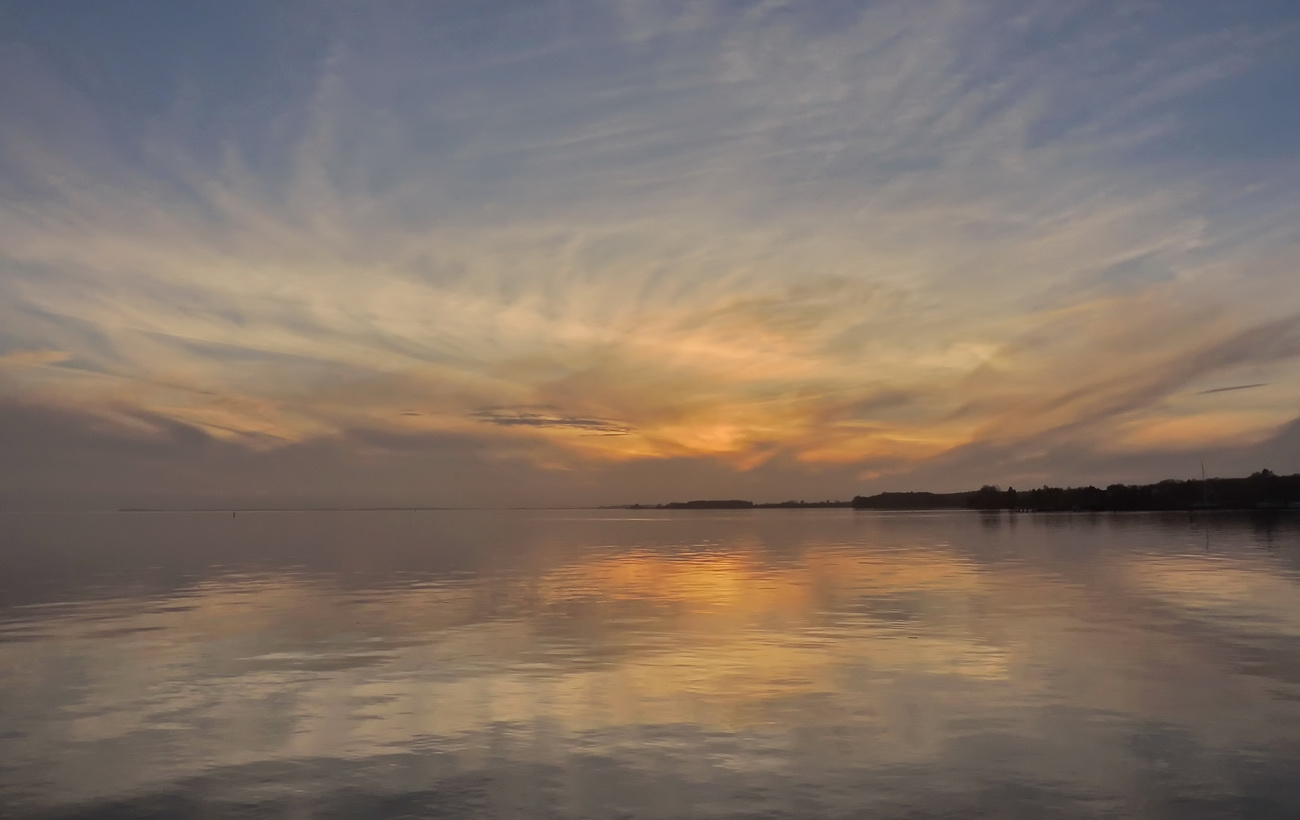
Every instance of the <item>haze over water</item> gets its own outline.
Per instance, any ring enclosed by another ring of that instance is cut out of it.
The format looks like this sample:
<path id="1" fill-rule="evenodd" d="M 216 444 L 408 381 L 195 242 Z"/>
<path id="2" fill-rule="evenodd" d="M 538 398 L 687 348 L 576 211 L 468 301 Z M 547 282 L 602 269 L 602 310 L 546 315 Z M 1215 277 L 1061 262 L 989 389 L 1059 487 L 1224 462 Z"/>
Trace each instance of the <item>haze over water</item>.
<path id="1" fill-rule="evenodd" d="M 1300 522 L 1295 515 L 1033 515 L 764 510 L 733 512 L 379 512 L 0 515 L 0 813 L 7 817 L 975 817 L 1295 818 L 1300 810 Z"/>

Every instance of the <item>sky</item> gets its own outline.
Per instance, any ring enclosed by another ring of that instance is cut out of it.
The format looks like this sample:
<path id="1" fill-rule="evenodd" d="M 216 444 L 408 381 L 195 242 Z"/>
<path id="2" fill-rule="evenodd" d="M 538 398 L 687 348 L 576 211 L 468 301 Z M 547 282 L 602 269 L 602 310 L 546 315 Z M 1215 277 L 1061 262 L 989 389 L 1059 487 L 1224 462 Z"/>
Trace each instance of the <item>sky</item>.
<path id="1" fill-rule="evenodd" d="M 1300 18 L 1295 0 L 801 0 L 530 0 L 526 2 L 9 1 L 0 3 L 0 495 L 1 508 L 224 505 L 595 505 L 727 497 L 818 500 L 884 491 L 1153 481 L 1170 477 L 1300 471 Z"/>

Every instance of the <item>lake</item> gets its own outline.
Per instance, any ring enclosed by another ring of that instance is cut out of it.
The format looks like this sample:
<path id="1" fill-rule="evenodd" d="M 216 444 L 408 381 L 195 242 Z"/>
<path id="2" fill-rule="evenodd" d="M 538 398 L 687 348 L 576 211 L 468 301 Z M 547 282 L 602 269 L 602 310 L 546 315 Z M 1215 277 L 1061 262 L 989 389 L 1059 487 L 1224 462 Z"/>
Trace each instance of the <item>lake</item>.
<path id="1" fill-rule="evenodd" d="M 0 514 L 0 815 L 5 817 L 894 818 L 1297 818 L 1300 805 L 1300 515 L 884 513 L 830 509 L 725 511 L 457 511 Z"/>

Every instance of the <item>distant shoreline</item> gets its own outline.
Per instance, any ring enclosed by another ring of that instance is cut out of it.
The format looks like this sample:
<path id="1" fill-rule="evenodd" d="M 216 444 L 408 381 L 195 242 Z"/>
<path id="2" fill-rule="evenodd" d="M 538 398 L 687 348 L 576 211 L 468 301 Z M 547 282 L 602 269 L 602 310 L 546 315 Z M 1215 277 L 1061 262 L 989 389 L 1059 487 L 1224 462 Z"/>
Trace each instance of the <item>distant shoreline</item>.
<path id="1" fill-rule="evenodd" d="M 652 510 L 689 510 L 848 508 L 864 510 L 911 511 L 936 510 L 1007 510 L 1019 512 L 1124 512 L 1137 511 L 1164 512 L 1229 511 L 1300 511 L 1300 474 L 1282 476 L 1265 469 L 1246 477 L 1237 478 L 1167 479 L 1152 484 L 1067 487 L 1046 486 L 1020 491 L 1010 487 L 1005 490 L 995 485 L 985 485 L 978 490 L 948 493 L 936 493 L 920 491 L 884 492 L 871 496 L 856 496 L 850 501 L 795 501 L 760 503 L 737 499 L 709 499 L 653 505 L 620 505 L 609 509 Z"/>
<path id="2" fill-rule="evenodd" d="M 777 504 L 756 504 L 746 508 L 668 507 L 664 505 L 636 505 L 561 507 L 345 507 L 257 508 L 158 508 L 42 509 L 0 509 L 0 515 L 70 515 L 93 514 L 99 515 L 176 514 L 345 513 L 372 512 L 666 512 L 670 513 L 785 510 L 797 509 L 818 510 L 850 510 L 862 512 L 944 512 L 1042 514 L 1119 513 L 1138 512 L 1189 513 L 1273 513 L 1300 514 L 1300 505 L 1285 506 L 1161 508 L 1127 509 L 1038 509 L 1028 508 L 984 510 L 970 507 L 853 507 L 851 503 L 800 506 Z"/>
<path id="3" fill-rule="evenodd" d="M 1300 473 L 1282 476 L 1265 469 L 1241 478 L 1166 479 L 1152 484 L 1112 484 L 1106 487 L 1041 487 L 1025 490 L 986 485 L 977 490 L 947 493 L 918 491 L 886 492 L 844 500 L 758 502 L 742 499 L 701 499 L 654 504 L 535 506 L 360 505 L 341 506 L 291 505 L 257 507 L 229 506 L 82 508 L 27 508 L 0 509 L 0 513 L 224 513 L 488 511 L 589 511 L 593 510 L 664 511 L 778 509 L 846 509 L 892 511 L 1005 510 L 1020 512 L 1101 512 L 1300 511 Z"/>

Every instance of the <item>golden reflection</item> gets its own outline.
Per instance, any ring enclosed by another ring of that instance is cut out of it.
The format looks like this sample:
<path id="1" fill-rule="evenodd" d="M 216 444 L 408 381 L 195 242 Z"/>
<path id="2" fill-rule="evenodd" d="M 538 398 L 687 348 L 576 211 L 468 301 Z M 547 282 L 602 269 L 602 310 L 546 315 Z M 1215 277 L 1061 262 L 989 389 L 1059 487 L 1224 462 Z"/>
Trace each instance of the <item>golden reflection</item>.
<path id="1" fill-rule="evenodd" d="M 42 624 L 46 654 L 0 645 L 0 661 L 31 688 L 57 672 L 57 656 L 71 652 L 82 658 L 96 684 L 84 706 L 65 716 L 71 735 L 86 741 L 143 732 L 190 710 L 204 708 L 220 728 L 196 744 L 209 753 L 253 759 L 343 748 L 366 750 L 423 736 L 468 736 L 496 722 L 529 725 L 543 718 L 559 732 L 583 732 L 645 724 L 688 723 L 724 730 L 768 724 L 811 696 L 830 698 L 851 714 L 878 715 L 871 692 L 898 675 L 954 676 L 975 681 L 1008 679 L 1007 652 L 953 618 L 949 628 L 910 635 L 907 623 L 873 618 L 870 601 L 904 597 L 930 619 L 989 590 L 975 566 L 941 550 L 890 552 L 810 550 L 789 564 L 764 563 L 754 547 L 743 551 L 659 554 L 648 551 L 602 556 L 553 567 L 530 580 L 472 584 L 420 584 L 353 595 L 320 581 L 231 577 L 205 583 L 153 610 L 118 601 Z M 291 729 L 275 730 L 259 714 L 268 709 L 288 709 Z M 161 687 L 175 690 L 163 700 L 140 697 Z M 202 678 L 206 695 L 176 684 Z M 291 703 L 269 704 L 266 698 L 292 691 Z M 111 715 L 94 704 L 112 702 Z"/>
<path id="2" fill-rule="evenodd" d="M 944 714 L 965 714 L 973 697 L 985 711 L 1065 698 L 1079 708 L 1197 722 L 1230 741 L 1245 731 L 1269 732 L 1267 724 L 1213 719 L 1214 710 L 1242 684 L 1216 678 L 1176 696 L 1153 696 L 1151 681 L 1115 669 L 1144 669 L 1157 639 L 1163 664 L 1172 669 L 1199 668 L 1195 647 L 1132 627 L 1084 626 L 1069 616 L 1092 607 L 1134 607 L 1111 583 L 1101 604 L 1083 587 L 1016 565 L 994 571 L 945 548 L 820 545 L 773 555 L 756 542 L 717 547 L 579 551 L 519 575 L 431 579 L 383 588 L 345 589 L 323 578 L 228 575 L 143 605 L 124 598 L 51 611 L 30 624 L 41 641 L 0 643 L 1 680 L 8 695 L 46 710 L 37 717 L 73 742 L 157 749 L 158 732 L 184 739 L 185 755 L 122 774 L 110 785 L 88 783 L 72 759 L 50 762 L 48 778 L 90 789 L 135 787 L 148 777 L 177 778 L 219 765 L 328 756 L 360 758 L 427 743 L 453 752 L 462 766 L 506 752 L 526 757 L 580 738 L 587 748 L 632 743 L 648 727 L 690 727 L 693 732 L 748 733 L 855 726 L 853 754 L 895 761 L 929 760 L 944 748 Z M 1245 561 L 1148 557 L 1119 560 L 1118 573 L 1128 588 L 1199 619 L 1300 637 L 1300 590 L 1293 580 Z M 65 685 L 69 657 L 76 657 L 84 689 Z"/>

